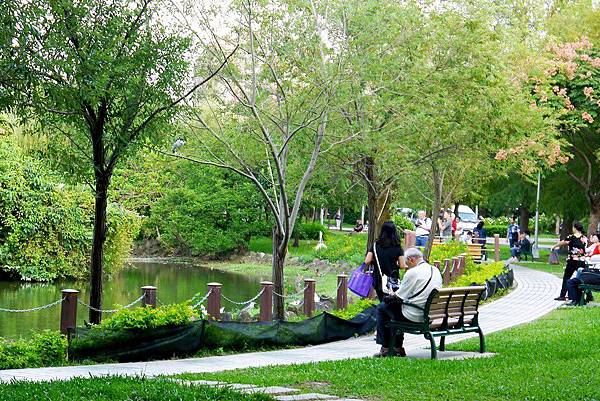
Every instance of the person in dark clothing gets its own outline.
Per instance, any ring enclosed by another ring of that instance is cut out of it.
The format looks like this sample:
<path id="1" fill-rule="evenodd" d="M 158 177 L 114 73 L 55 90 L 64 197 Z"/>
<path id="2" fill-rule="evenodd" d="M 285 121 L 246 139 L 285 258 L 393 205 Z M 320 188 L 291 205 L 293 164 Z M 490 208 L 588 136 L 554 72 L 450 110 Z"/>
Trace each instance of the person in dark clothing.
<path id="1" fill-rule="evenodd" d="M 578 273 L 576 278 L 569 279 L 567 283 L 568 295 L 571 301 L 568 305 L 574 306 L 579 305 L 582 295 L 582 291 L 579 286 L 584 283 L 594 285 L 600 285 L 600 270 L 594 269 L 584 268 Z"/>
<path id="2" fill-rule="evenodd" d="M 563 278 L 562 286 L 559 297 L 554 299 L 558 301 L 566 301 L 567 285 L 569 280 L 577 270 L 579 268 L 585 268 L 585 250 L 586 246 L 582 222 L 575 222 L 573 225 L 573 234 L 568 236 L 565 240 L 560 241 L 555 245 L 553 246 L 552 250 L 558 249 L 561 245 L 568 245 L 568 253 L 567 262 Z"/>
<path id="3" fill-rule="evenodd" d="M 369 248 L 365 260 L 365 265 L 374 265 L 373 274 L 373 285 L 380 302 L 389 290 L 383 286 L 380 272 L 388 277 L 388 281 L 387 286 L 394 287 L 393 290 L 397 288 L 399 277 L 399 268 L 405 268 L 405 265 L 403 256 L 404 252 L 400 244 L 400 239 L 396 227 L 393 222 L 387 221 L 382 225 L 379 236 L 374 245 Z"/>
<path id="4" fill-rule="evenodd" d="M 473 231 L 474 232 L 473 239 L 473 243 L 481 245 L 484 258 L 487 259 L 485 256 L 486 256 L 486 250 L 487 232 L 485 228 L 484 229 L 485 222 L 483 221 L 479 221 L 476 227 Z"/>

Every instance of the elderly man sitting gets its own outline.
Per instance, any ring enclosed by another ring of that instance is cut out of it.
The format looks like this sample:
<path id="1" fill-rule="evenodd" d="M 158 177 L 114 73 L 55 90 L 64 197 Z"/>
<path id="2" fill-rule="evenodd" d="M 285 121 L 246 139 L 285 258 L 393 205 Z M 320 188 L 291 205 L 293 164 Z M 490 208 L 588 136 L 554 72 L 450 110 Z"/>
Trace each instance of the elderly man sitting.
<path id="1" fill-rule="evenodd" d="M 389 350 L 388 348 L 391 338 L 391 329 L 386 327 L 386 323 L 391 320 L 415 322 L 423 322 L 423 311 L 412 306 L 403 304 L 404 301 L 424 308 L 431 291 L 442 288 L 442 277 L 438 269 L 424 261 L 422 252 L 417 248 L 406 249 L 404 256 L 407 270 L 398 290 L 393 294 L 384 298 L 384 302 L 378 304 L 377 319 L 377 343 L 381 345 L 380 352 L 374 356 L 378 357 L 387 356 Z M 395 354 L 399 356 L 407 356 L 403 347 L 403 336 L 398 336 Z"/>

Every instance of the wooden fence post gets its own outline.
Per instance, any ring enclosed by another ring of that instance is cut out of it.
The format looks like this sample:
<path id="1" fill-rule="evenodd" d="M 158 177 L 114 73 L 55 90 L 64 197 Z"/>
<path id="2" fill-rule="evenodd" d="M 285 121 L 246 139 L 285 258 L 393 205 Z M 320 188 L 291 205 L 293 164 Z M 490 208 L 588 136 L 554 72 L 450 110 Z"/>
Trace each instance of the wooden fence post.
<path id="1" fill-rule="evenodd" d="M 460 276 L 464 275 L 464 271 L 466 262 L 466 257 L 462 255 L 460 256 L 459 257 L 459 276 Z"/>
<path id="2" fill-rule="evenodd" d="M 259 284 L 261 284 L 262 290 L 262 294 L 260 298 L 260 309 L 259 322 L 271 322 L 273 314 L 273 288 L 274 284 L 269 281 L 263 281 Z"/>
<path id="3" fill-rule="evenodd" d="M 452 260 L 452 268 L 450 276 L 451 280 L 455 279 L 460 273 L 459 272 L 459 262 L 458 257 L 453 257 Z"/>
<path id="4" fill-rule="evenodd" d="M 416 232 L 411 230 L 404 230 L 404 240 L 405 244 L 404 245 L 404 249 L 408 249 L 408 248 L 416 246 Z"/>
<path id="5" fill-rule="evenodd" d="M 315 309 L 315 279 L 304 279 L 305 286 L 304 295 L 304 313 L 306 316 L 310 316 L 314 313 Z"/>
<path id="6" fill-rule="evenodd" d="M 208 297 L 208 305 L 207 312 L 210 320 L 220 320 L 221 316 L 220 314 L 221 304 L 221 294 L 222 284 L 213 282 L 207 284 L 210 293 Z"/>
<path id="7" fill-rule="evenodd" d="M 347 296 L 348 286 L 348 276 L 344 274 L 337 275 L 338 281 L 336 309 L 340 310 L 346 309 L 348 304 Z"/>
<path id="8" fill-rule="evenodd" d="M 444 285 L 448 285 L 450 281 L 451 277 L 450 275 L 451 267 L 450 259 L 444 259 L 444 266 L 443 283 Z"/>
<path id="9" fill-rule="evenodd" d="M 63 334 L 68 334 L 70 330 L 74 330 L 76 328 L 77 318 L 77 299 L 79 291 L 72 289 L 62 289 L 62 295 L 63 299 L 61 305 L 60 332 Z"/>
<path id="10" fill-rule="evenodd" d="M 157 299 L 157 287 L 151 286 L 143 286 L 145 287 L 141 287 L 143 297 L 141 301 L 142 307 L 146 307 L 147 306 L 155 308 L 156 307 Z"/>
<path id="11" fill-rule="evenodd" d="M 499 262 L 500 260 L 500 249 L 499 234 L 494 234 L 494 246 L 495 258 L 495 262 Z"/>

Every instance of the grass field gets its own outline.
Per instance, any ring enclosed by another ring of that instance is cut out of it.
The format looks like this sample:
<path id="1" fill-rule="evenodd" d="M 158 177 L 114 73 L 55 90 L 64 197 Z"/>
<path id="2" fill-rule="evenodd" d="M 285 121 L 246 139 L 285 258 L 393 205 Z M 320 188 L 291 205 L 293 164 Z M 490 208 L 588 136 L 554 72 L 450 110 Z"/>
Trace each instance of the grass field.
<path id="1" fill-rule="evenodd" d="M 182 375 L 187 378 L 217 379 L 231 382 L 264 385 L 292 385 L 306 390 L 371 400 L 428 400 L 433 399 L 464 400 L 600 400 L 600 388 L 597 384 L 598 360 L 597 351 L 600 347 L 600 308 L 571 308 L 558 310 L 534 322 L 487 336 L 488 351 L 498 354 L 492 358 L 452 361 L 415 360 L 396 358 L 379 359 L 371 358 L 311 364 L 238 370 L 214 374 Z M 475 339 L 451 345 L 448 349 L 456 349 L 476 351 L 478 346 Z"/>
<path id="2" fill-rule="evenodd" d="M 160 379 L 111 377 L 107 378 L 90 378 L 82 379 L 78 378 L 67 381 L 58 381 L 47 383 L 19 382 L 11 384 L 0 384 L 0 400 L 23 401 L 62 401 L 66 400 L 75 401 L 202 401 L 273 401 L 271 397 L 259 394 L 251 395 L 242 394 L 228 389 L 221 389 L 202 386 L 186 386 Z"/>

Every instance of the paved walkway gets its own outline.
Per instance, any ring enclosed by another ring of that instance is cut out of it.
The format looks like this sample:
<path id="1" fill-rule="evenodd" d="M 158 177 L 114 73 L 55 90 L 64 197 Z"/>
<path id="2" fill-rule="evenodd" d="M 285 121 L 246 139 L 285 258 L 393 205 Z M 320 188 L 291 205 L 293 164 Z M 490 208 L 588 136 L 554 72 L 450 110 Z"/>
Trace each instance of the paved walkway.
<path id="1" fill-rule="evenodd" d="M 372 335 L 305 348 L 213 357 L 160 361 L 49 368 L 29 369 L 0 370 L 0 382 L 15 379 L 38 381 L 107 375 L 141 375 L 152 376 L 191 373 L 213 372 L 243 368 L 304 363 L 367 357 L 378 351 Z M 534 320 L 548 313 L 563 303 L 552 300 L 558 295 L 562 281 L 554 275 L 523 267 L 514 266 L 516 288 L 509 294 L 499 300 L 483 306 L 480 310 L 480 322 L 485 334 L 487 334 Z M 408 356 L 418 356 L 429 343 L 422 336 L 406 335 L 405 346 Z M 447 337 L 447 343 L 455 342 L 473 335 Z"/>

